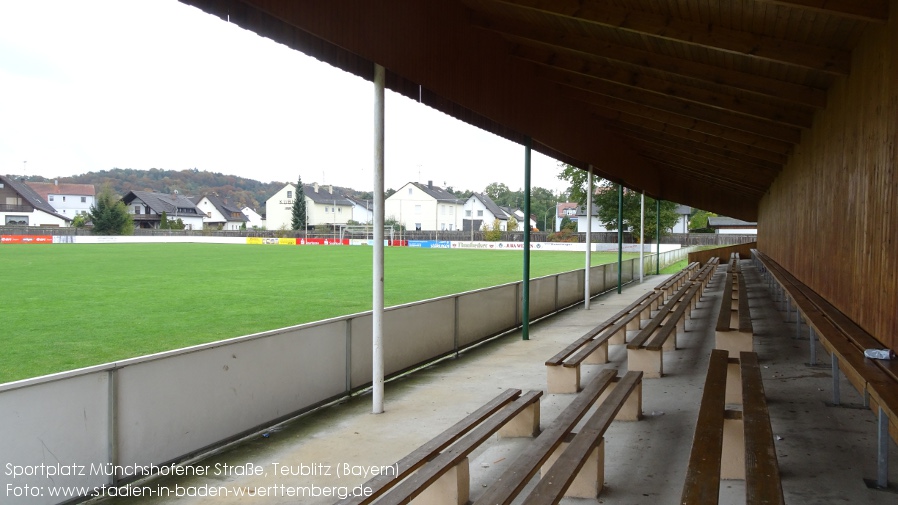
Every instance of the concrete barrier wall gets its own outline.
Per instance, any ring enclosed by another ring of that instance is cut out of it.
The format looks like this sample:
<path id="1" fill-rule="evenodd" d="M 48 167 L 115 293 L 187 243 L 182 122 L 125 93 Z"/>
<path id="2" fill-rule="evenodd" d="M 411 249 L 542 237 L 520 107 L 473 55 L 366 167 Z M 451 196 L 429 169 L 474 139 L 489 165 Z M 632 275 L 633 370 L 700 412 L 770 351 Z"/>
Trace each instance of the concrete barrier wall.
<path id="1" fill-rule="evenodd" d="M 88 368 L 0 385 L 0 463 L 27 466 L 51 463 L 86 465 L 158 465 L 183 459 L 203 450 L 347 394 L 371 383 L 371 313 L 367 312 Z M 518 282 L 390 308 L 384 314 L 385 373 L 389 375 L 413 368 L 520 325 L 522 282 Z M 530 280 L 530 315 L 533 320 L 583 300 L 584 270 L 578 270 Z M 45 476 L 11 477 L 0 471 L 0 486 L 101 486 L 129 478 L 128 474 L 57 477 L 51 482 Z M 592 267 L 590 284 L 593 295 L 614 287 L 617 282 L 617 264 Z M 10 497 L 7 503 L 32 505 L 61 503 L 64 499 L 45 497 Z M 625 283 L 638 276 L 638 258 L 623 262 L 622 277 Z M 661 254 L 662 267 L 687 255 L 684 249 Z"/>

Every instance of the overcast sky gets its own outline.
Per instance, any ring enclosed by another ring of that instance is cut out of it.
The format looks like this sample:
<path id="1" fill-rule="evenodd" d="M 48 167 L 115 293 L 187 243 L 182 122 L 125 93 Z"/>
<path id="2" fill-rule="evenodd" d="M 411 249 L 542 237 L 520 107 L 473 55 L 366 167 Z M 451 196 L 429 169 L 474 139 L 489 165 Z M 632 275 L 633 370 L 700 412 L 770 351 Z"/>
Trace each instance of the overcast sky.
<path id="1" fill-rule="evenodd" d="M 173 0 L 28 0 L 0 0 L 0 173 L 58 177 L 114 168 L 182 170 L 192 168 L 268 181 L 295 181 L 298 173 L 305 183 L 317 182 L 368 190 L 373 188 L 373 84 Z M 491 182 L 503 182 L 513 190 L 523 187 L 523 147 L 468 125 L 388 91 L 386 105 L 386 188 L 396 188 L 412 180 L 480 191 Z M 555 160 L 533 152 L 532 184 L 555 190 L 565 189 Z"/>

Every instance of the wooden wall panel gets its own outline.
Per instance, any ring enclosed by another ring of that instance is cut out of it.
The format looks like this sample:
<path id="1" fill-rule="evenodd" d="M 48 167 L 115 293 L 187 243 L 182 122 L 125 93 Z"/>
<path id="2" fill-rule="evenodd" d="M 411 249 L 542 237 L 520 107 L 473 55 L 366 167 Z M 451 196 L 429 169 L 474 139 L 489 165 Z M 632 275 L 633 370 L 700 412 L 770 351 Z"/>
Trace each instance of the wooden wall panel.
<path id="1" fill-rule="evenodd" d="M 759 248 L 832 303 L 867 331 L 893 350 L 898 351 L 898 146 L 898 0 L 892 0 L 888 24 L 871 27 L 853 53 L 850 76 L 839 80 L 829 91 L 827 108 L 817 114 L 812 129 L 806 131 L 792 158 L 762 201 L 759 210 Z"/>

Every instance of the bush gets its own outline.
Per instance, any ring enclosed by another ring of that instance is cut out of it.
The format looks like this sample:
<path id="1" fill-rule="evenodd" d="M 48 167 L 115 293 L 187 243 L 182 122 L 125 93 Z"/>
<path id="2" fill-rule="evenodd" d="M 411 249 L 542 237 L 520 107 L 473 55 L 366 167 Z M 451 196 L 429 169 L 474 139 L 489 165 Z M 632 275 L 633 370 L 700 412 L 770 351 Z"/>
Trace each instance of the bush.
<path id="1" fill-rule="evenodd" d="M 569 228 L 563 228 L 558 232 L 549 234 L 547 238 L 549 242 L 569 242 L 574 243 L 579 242 L 579 238 L 578 234 L 573 231 Z"/>

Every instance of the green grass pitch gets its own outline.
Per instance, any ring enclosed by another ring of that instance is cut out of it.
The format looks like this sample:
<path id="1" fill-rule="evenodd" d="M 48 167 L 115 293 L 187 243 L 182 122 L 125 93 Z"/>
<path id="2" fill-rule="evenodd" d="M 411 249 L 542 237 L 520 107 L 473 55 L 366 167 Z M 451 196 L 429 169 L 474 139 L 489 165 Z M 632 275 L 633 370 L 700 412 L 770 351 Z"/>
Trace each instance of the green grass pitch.
<path id="1" fill-rule="evenodd" d="M 353 313 L 371 310 L 372 249 L 368 247 L 211 245 L 207 244 L 103 244 L 97 245 L 9 245 L 0 247 L 3 287 L 0 291 L 0 305 L 3 309 L 3 351 L 0 355 L 0 383 L 209 342 Z M 389 306 L 520 280 L 522 275 L 522 252 L 387 248 L 385 254 L 385 304 Z M 540 251 L 531 255 L 531 277 L 583 268 L 584 254 Z M 616 261 L 616 253 L 593 253 L 593 265 Z"/>

